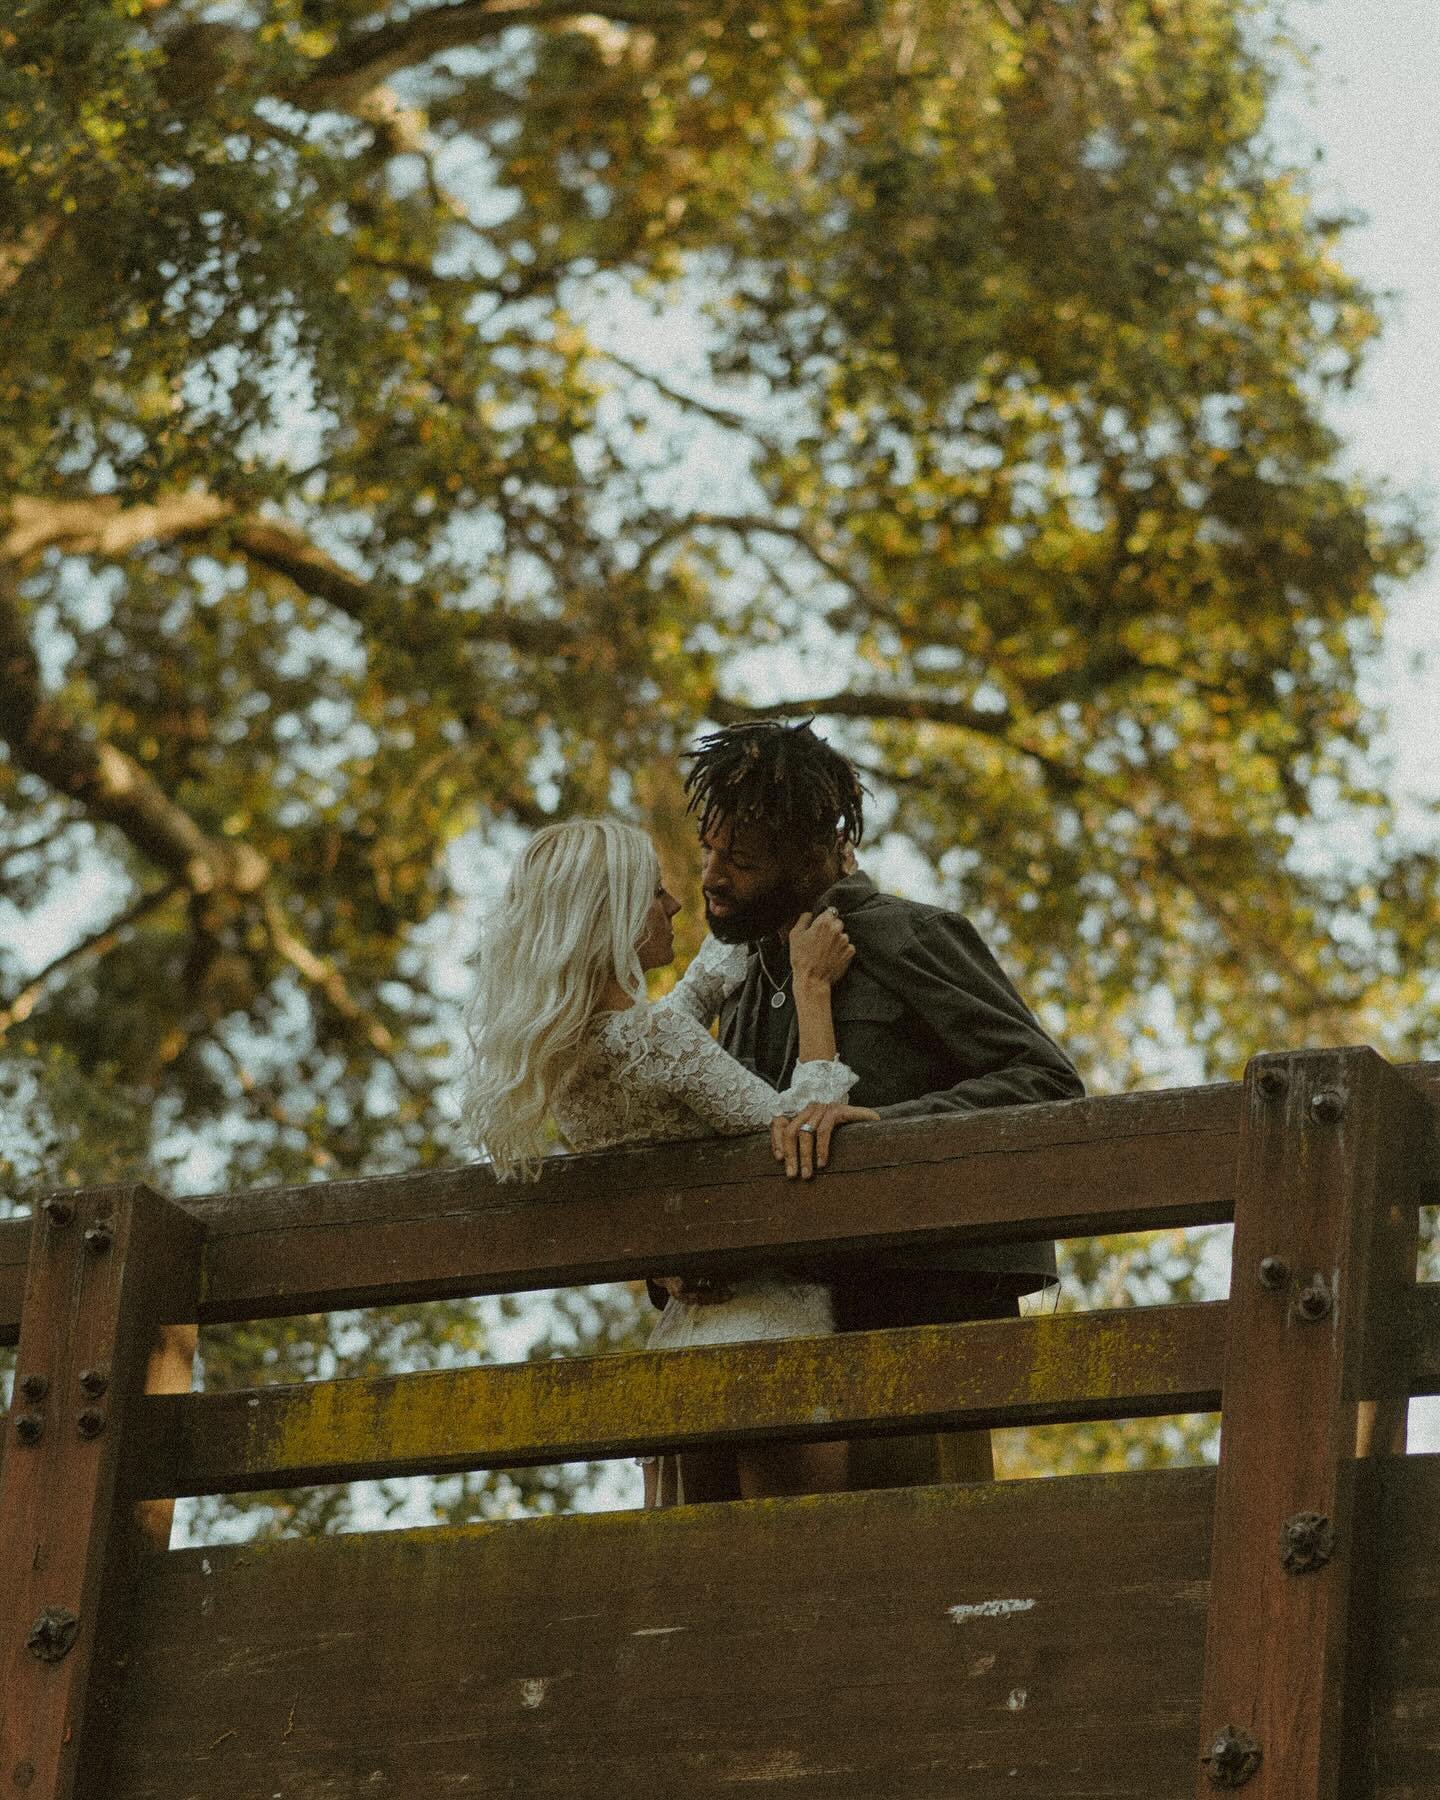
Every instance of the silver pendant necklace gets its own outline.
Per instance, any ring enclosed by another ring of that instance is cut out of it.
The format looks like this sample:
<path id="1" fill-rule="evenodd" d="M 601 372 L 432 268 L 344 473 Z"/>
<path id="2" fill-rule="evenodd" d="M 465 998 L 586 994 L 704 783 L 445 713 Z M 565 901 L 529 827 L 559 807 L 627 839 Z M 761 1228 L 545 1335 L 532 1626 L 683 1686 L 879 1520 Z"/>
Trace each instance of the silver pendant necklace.
<path id="1" fill-rule="evenodd" d="M 791 977 L 788 971 L 783 981 L 777 983 L 771 974 L 765 961 L 761 944 L 757 940 L 756 951 L 762 972 L 767 982 L 773 990 L 769 1003 L 772 1009 L 778 1010 L 784 1007 L 786 1003 L 785 988 Z"/>

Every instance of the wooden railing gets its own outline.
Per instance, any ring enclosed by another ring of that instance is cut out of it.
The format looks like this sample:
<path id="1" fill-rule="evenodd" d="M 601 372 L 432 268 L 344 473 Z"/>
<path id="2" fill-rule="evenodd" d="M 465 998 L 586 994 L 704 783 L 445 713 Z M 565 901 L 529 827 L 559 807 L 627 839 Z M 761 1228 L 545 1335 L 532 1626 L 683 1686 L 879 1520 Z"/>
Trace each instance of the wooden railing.
<path id="1" fill-rule="evenodd" d="M 788 1184 L 754 1139 L 556 1160 L 534 1190 L 494 1184 L 486 1167 L 171 1202 L 140 1188 L 60 1195 L 36 1220 L 0 1223 L 0 1340 L 19 1341 L 17 1384 L 0 1469 L 0 1794 L 142 1800 L 621 1793 L 715 1797 L 768 1787 L 810 1800 L 964 1800 L 972 1795 L 1184 1797 L 1240 1784 L 1267 1800 L 1440 1793 L 1440 1634 L 1413 1624 L 1440 1589 L 1440 1459 L 1398 1457 L 1408 1396 L 1440 1392 L 1440 1290 L 1415 1284 L 1418 1211 L 1440 1200 L 1436 1064 L 1396 1070 L 1365 1049 L 1256 1058 L 1242 1084 L 851 1128 L 820 1181 Z M 164 1397 L 141 1393 L 146 1350 L 160 1322 L 221 1321 L 773 1263 L 777 1254 L 861 1257 L 887 1247 L 1095 1235 L 1235 1221 L 1231 1300 L 1148 1308 Z M 1224 1410 L 1220 1469 L 946 1487 L 164 1553 L 145 1549 L 130 1524 L 138 1499 L 597 1458 L 700 1445 Z"/>

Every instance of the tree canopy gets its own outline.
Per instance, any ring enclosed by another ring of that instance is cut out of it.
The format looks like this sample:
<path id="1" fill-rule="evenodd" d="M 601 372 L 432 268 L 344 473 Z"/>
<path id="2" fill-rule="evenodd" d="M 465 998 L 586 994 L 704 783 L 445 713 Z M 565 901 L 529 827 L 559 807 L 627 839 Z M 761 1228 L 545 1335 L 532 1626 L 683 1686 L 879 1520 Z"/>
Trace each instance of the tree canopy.
<path id="1" fill-rule="evenodd" d="M 454 1006 L 435 970 L 460 900 L 455 845 L 499 846 L 548 817 L 614 807 L 652 821 L 680 883 L 693 871 L 674 759 L 702 721 L 809 713 L 867 769 L 882 827 L 916 847 L 945 895 L 974 915 L 1099 1086 L 1145 1074 L 1157 1034 L 1227 1076 L 1256 1048 L 1365 1039 L 1411 1055 L 1434 1043 L 1435 855 L 1398 830 L 1376 752 L 1384 714 L 1369 688 L 1389 593 L 1423 555 L 1411 509 L 1346 469 L 1326 404 L 1353 381 L 1379 318 L 1297 161 L 1273 143 L 1268 110 L 1291 53 L 1274 8 L 1253 0 L 604 0 L 416 0 L 15 0 L 0 30 L 0 856 L 12 905 L 52 905 L 88 876 L 93 912 L 43 970 L 0 954 L 0 1046 L 55 1142 L 14 1153 L 55 1174 L 203 1146 L 214 1181 L 274 1180 L 450 1157 Z M 117 1105 L 146 1130 L 110 1135 Z"/>

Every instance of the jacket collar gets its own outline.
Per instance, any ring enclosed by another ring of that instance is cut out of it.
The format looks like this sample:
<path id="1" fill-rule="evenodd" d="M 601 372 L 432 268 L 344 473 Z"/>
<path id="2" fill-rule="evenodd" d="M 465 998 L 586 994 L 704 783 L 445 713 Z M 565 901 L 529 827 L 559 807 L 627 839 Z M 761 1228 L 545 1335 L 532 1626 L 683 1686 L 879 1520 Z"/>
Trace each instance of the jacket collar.
<path id="1" fill-rule="evenodd" d="M 874 899 L 879 891 L 873 881 L 862 871 L 857 869 L 834 883 L 814 901 L 814 910 L 818 912 L 832 905 L 843 919 Z M 771 962 L 775 962 L 777 953 L 788 960 L 788 949 L 783 936 L 749 941 L 747 948 L 753 955 L 760 944 L 775 946 L 774 951 L 768 952 Z"/>
<path id="2" fill-rule="evenodd" d="M 836 882 L 821 895 L 816 903 L 816 909 L 820 910 L 833 905 L 842 918 L 869 902 L 878 892 L 875 883 L 862 870 L 856 869 Z"/>

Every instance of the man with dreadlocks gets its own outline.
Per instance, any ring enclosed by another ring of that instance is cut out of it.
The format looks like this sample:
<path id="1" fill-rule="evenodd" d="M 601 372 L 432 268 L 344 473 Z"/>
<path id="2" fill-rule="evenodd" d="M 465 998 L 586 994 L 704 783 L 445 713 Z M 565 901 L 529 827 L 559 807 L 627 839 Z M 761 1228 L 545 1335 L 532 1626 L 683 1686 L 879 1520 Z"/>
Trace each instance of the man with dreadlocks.
<path id="1" fill-rule="evenodd" d="M 789 1173 L 807 1177 L 826 1165 L 833 1128 L 858 1119 L 908 1118 L 1080 1096 L 1084 1088 L 1074 1066 L 1038 1024 L 972 925 L 956 913 L 882 894 L 853 861 L 863 830 L 863 789 L 853 766 L 804 724 L 765 720 L 728 727 L 703 738 L 691 755 L 685 788 L 699 825 L 705 910 L 714 937 L 749 946 L 746 978 L 721 1009 L 722 1047 L 780 1090 L 791 1080 L 798 1046 L 786 933 L 801 913 L 835 908 L 857 955 L 831 996 L 839 1055 L 859 1077 L 847 1104 L 805 1107 L 776 1139 Z M 1013 1316 L 1020 1296 L 1056 1279 L 1053 1245 L 1026 1244 L 970 1250 L 893 1250 L 815 1271 L 831 1284 L 838 1330 L 857 1330 Z M 983 1477 L 993 1473 L 989 1435 L 982 1432 L 858 1442 L 851 1446 L 850 1486 L 861 1488 Z"/>

